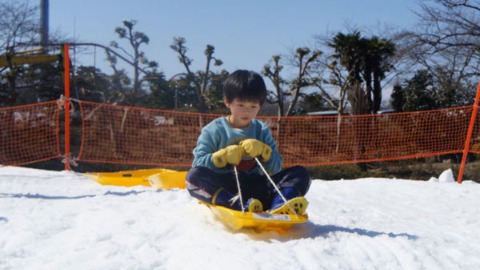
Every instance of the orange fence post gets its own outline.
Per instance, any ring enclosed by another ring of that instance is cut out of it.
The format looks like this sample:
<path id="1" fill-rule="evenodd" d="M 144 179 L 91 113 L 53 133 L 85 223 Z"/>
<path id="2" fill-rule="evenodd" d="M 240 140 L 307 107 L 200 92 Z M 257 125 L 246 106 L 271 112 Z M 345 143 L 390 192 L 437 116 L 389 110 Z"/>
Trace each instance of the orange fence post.
<path id="1" fill-rule="evenodd" d="M 473 105 L 473 109 L 466 139 L 461 163 L 458 176 L 457 179 L 457 183 L 461 184 L 462 183 L 463 175 L 467 158 L 467 156 L 469 151 L 470 143 L 473 131 L 477 116 L 478 112 L 478 105 L 480 98 L 480 83 L 479 83 L 477 88 L 476 97 Z"/>
<path id="2" fill-rule="evenodd" d="M 64 156 L 65 154 L 65 170 L 70 170 L 69 160 L 70 156 L 70 98 L 70 69 L 69 48 L 69 44 L 64 44 L 63 51 L 64 49 L 63 55 L 64 63 L 64 84 L 65 98 L 64 102 L 65 114 L 65 151 Z"/>

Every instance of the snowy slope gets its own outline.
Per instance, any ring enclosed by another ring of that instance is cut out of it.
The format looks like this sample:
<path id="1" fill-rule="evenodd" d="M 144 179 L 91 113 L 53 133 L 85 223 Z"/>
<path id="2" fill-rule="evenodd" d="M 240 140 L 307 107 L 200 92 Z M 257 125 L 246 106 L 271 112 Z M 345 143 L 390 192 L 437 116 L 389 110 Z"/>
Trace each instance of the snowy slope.
<path id="1" fill-rule="evenodd" d="M 284 236 L 274 232 L 256 233 L 252 231 L 230 232 L 214 219 L 207 208 L 197 203 L 184 190 L 156 191 L 146 187 L 125 188 L 99 185 L 86 177 L 72 172 L 56 172 L 10 167 L 0 167 L 0 269 L 480 269 L 480 211 L 478 204 L 480 197 L 480 185 L 466 181 L 461 186 L 451 181 L 448 171 L 440 177 L 427 182 L 371 178 L 348 181 L 314 181 L 308 194 L 310 223 L 296 227 Z"/>

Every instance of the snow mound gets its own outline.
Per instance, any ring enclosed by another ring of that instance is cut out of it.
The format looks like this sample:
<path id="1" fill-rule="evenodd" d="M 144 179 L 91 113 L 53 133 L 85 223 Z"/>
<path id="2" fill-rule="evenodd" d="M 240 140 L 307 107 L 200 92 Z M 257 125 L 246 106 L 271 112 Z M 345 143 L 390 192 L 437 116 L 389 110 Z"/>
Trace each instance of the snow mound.
<path id="1" fill-rule="evenodd" d="M 447 169 L 440 174 L 439 178 L 432 177 L 429 181 L 432 182 L 449 183 L 456 182 L 456 180 L 453 174 L 453 173 L 452 169 Z"/>

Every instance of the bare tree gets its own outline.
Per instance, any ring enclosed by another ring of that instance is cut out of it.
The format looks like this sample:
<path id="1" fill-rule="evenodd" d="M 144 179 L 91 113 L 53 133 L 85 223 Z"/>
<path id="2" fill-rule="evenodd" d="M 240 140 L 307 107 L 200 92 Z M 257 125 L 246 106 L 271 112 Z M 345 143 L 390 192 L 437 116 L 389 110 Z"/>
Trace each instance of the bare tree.
<path id="1" fill-rule="evenodd" d="M 404 32 L 401 37 L 401 46 L 407 49 L 409 57 L 418 68 L 427 70 L 434 76 L 440 87 L 447 91 L 453 86 L 468 96 L 467 92 L 474 88 L 473 84 L 480 79 L 480 0 L 421 0 L 420 11 L 415 12 L 419 19 L 418 26 L 415 31 Z"/>
<path id="2" fill-rule="evenodd" d="M 1 0 L 0 3 L 0 89 L 0 103 L 4 101 L 8 104 L 13 104 L 17 101 L 18 90 L 17 76 L 25 71 L 23 64 L 29 62 L 28 56 L 24 56 L 22 65 L 16 65 L 15 62 L 22 62 L 15 58 L 17 47 L 21 45 L 23 50 L 27 49 L 35 44 L 35 40 L 37 36 L 38 22 L 39 15 L 37 14 L 38 6 L 33 6 L 27 1 L 16 1 L 12 0 L 6 1 Z"/>
<path id="3" fill-rule="evenodd" d="M 170 47 L 173 50 L 178 54 L 178 58 L 180 62 L 185 68 L 185 77 L 187 82 L 193 86 L 198 103 L 196 104 L 197 108 L 200 112 L 205 112 L 207 109 L 207 103 L 209 103 L 209 97 L 212 97 L 211 93 L 208 93 L 208 87 L 213 75 L 211 68 L 212 61 L 215 66 L 220 66 L 224 63 L 221 60 L 214 57 L 215 48 L 211 45 L 207 45 L 204 52 L 206 59 L 205 69 L 202 71 L 195 72 L 191 70 L 191 65 L 193 61 L 187 55 L 188 48 L 185 46 L 186 42 L 185 38 L 181 37 L 175 37 Z"/>
<path id="4" fill-rule="evenodd" d="M 134 75 L 133 78 L 133 86 L 131 94 L 133 96 L 137 95 L 141 90 L 142 83 L 147 81 L 149 78 L 148 76 L 155 73 L 158 65 L 155 61 L 149 61 L 145 55 L 145 54 L 140 48 L 143 44 L 147 45 L 149 42 L 149 38 L 144 32 L 134 31 L 134 26 L 138 23 L 134 20 L 126 21 L 128 20 L 122 21 L 123 27 L 117 27 L 115 30 L 120 39 L 125 39 L 132 50 L 130 51 L 119 45 L 117 41 L 112 41 L 110 45 L 115 48 L 121 50 L 130 59 L 133 64 Z M 124 70 L 120 70 L 116 67 L 117 63 L 116 56 L 106 51 L 107 55 L 107 60 L 109 60 L 111 66 L 114 71 L 119 77 L 123 78 L 125 77 Z M 152 72 L 147 71 L 146 77 L 140 78 L 140 72 L 148 69 Z"/>
<path id="5" fill-rule="evenodd" d="M 15 47 L 16 45 L 21 44 L 26 45 L 34 43 L 38 36 L 39 19 L 38 6 L 32 5 L 28 1 L 2 0 L 0 3 L 0 55 Z"/>
<path id="6" fill-rule="evenodd" d="M 280 62 L 281 58 L 279 55 L 272 56 L 271 64 L 264 65 L 263 74 L 269 78 L 275 87 L 275 92 L 271 92 L 269 100 L 270 103 L 276 103 L 278 107 L 278 116 L 285 116 L 292 115 L 297 104 L 302 94 L 302 90 L 314 85 L 316 79 L 312 75 L 312 68 L 318 58 L 322 53 L 320 50 L 311 50 L 305 47 L 303 48 L 297 48 L 294 58 L 293 65 L 297 72 L 296 76 L 291 80 L 282 79 L 281 72 L 283 68 Z M 288 96 L 290 98 L 288 107 L 285 111 L 285 103 Z"/>

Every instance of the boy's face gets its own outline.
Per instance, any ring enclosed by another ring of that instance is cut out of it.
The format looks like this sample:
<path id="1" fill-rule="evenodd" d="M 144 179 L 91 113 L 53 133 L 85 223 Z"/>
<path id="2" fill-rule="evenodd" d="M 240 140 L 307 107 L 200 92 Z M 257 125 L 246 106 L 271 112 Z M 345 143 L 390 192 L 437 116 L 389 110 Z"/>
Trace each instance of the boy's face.
<path id="1" fill-rule="evenodd" d="M 252 101 L 248 101 L 242 100 L 235 98 L 230 104 L 225 98 L 224 101 L 227 108 L 229 108 L 231 112 L 231 116 L 229 117 L 230 125 L 236 128 L 242 128 L 246 127 L 250 124 L 251 120 L 255 118 L 261 108 L 260 104 L 257 100 L 256 102 Z"/>

